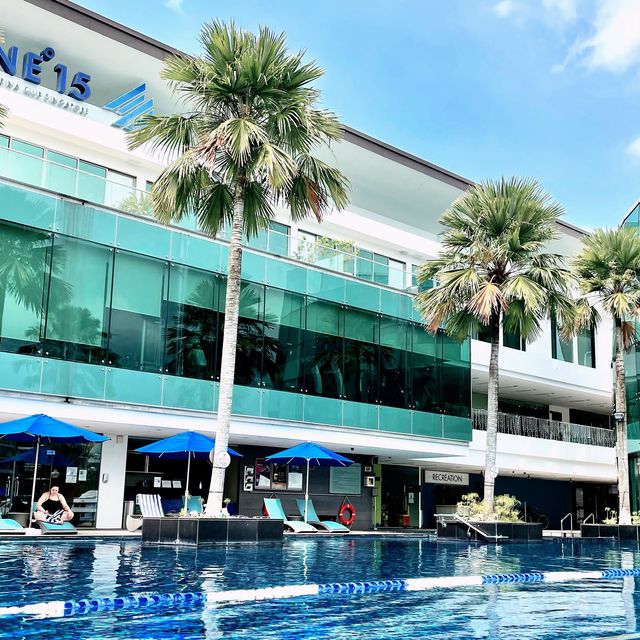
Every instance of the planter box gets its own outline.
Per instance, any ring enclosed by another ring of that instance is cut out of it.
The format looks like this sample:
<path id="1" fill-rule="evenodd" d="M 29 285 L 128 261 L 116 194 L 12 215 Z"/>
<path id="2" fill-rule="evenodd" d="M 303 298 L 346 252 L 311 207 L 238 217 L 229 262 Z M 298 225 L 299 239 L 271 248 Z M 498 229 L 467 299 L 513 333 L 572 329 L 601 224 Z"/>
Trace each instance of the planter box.
<path id="1" fill-rule="evenodd" d="M 174 545 L 200 546 L 235 543 L 251 543 L 283 541 L 283 521 L 266 518 L 213 518 L 165 517 L 163 518 L 144 518 L 142 528 L 142 541 L 148 543 Z"/>
<path id="2" fill-rule="evenodd" d="M 542 523 L 481 522 L 473 522 L 471 527 L 464 523 L 454 519 L 443 518 L 437 521 L 437 535 L 439 540 L 472 541 L 494 543 L 500 543 L 504 542 L 515 543 L 542 541 Z M 497 539 L 490 536 L 506 536 Z M 485 534 L 484 537 L 479 531 Z"/>
<path id="3" fill-rule="evenodd" d="M 627 540 L 640 541 L 640 525 L 616 525 L 594 524 L 581 524 L 581 538 L 613 538 L 617 540 Z"/>

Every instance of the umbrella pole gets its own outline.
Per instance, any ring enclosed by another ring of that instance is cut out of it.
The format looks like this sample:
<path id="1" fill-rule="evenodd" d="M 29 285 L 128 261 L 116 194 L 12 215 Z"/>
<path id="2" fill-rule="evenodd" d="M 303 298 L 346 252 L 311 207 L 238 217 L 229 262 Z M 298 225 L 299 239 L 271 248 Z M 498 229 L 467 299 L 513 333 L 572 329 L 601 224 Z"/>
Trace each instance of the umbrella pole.
<path id="1" fill-rule="evenodd" d="M 32 485 L 31 500 L 29 506 L 29 510 L 30 518 L 33 511 L 33 504 L 35 500 L 35 496 L 37 477 L 37 472 L 39 455 L 40 443 L 40 435 L 37 438 L 36 452 L 34 464 L 34 473 Z"/>
<path id="2" fill-rule="evenodd" d="M 307 467 L 306 480 L 305 503 L 304 518 L 304 522 L 307 523 L 308 518 L 307 513 L 308 509 L 309 489 L 309 473 L 310 461 L 311 460 L 307 459 Z"/>
<path id="3" fill-rule="evenodd" d="M 188 452 L 188 459 L 187 470 L 185 490 L 185 502 L 184 506 L 185 510 L 185 515 L 188 515 L 188 508 L 189 482 L 190 472 L 191 456 L 191 452 Z"/>

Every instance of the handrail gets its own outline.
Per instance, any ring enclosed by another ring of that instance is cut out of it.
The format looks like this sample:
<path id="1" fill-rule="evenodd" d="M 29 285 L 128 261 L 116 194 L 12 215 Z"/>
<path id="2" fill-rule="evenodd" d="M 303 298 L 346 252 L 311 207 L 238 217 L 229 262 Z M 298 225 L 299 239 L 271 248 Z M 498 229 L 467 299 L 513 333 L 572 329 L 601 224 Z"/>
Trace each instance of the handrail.
<path id="1" fill-rule="evenodd" d="M 594 446 L 615 447 L 615 431 L 600 427 L 563 422 L 499 412 L 497 428 L 499 433 L 567 442 Z M 482 409 L 473 409 L 473 428 L 477 430 L 486 430 L 487 422 L 487 411 Z"/>
<path id="2" fill-rule="evenodd" d="M 595 515 L 594 513 L 590 513 L 590 514 L 586 516 L 587 517 L 583 519 L 582 524 L 587 524 L 590 517 L 592 520 L 593 524 L 595 524 Z"/>
<path id="3" fill-rule="evenodd" d="M 573 514 L 570 512 L 563 517 L 560 522 L 560 527 L 561 537 L 565 537 L 564 532 L 564 522 L 568 517 L 570 521 L 570 525 L 571 529 L 570 530 L 572 539 L 574 537 L 573 526 Z"/>
<path id="4" fill-rule="evenodd" d="M 436 518 L 438 516 L 446 527 L 445 518 L 450 517 L 468 527 L 484 538 L 494 540 L 507 540 L 510 538 L 508 536 L 500 535 L 498 534 L 494 535 L 486 533 L 469 521 L 465 519 L 461 516 L 455 513 L 453 514 L 437 514 Z"/>

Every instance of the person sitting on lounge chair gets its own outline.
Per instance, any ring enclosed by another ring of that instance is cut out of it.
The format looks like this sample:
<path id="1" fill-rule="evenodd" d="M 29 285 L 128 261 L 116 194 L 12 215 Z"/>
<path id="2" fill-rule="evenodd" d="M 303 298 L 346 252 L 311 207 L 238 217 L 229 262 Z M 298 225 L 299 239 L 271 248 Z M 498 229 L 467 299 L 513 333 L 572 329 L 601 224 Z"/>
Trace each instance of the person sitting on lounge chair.
<path id="1" fill-rule="evenodd" d="M 55 485 L 48 491 L 44 492 L 38 501 L 36 510 L 34 513 L 34 519 L 38 522 L 46 522 L 50 524 L 60 524 L 71 521 L 74 515 L 64 497 L 59 491 L 59 487 Z"/>

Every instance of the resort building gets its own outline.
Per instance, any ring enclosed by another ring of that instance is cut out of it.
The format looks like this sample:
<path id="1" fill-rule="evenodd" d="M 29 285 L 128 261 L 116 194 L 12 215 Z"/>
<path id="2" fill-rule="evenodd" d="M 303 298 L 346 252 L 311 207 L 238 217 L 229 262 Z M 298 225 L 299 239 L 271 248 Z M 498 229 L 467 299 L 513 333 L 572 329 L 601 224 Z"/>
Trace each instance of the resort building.
<path id="1" fill-rule="evenodd" d="M 154 222 L 148 194 L 165 161 L 144 151 L 128 151 L 125 133 L 141 113 L 170 113 L 180 109 L 159 74 L 170 47 L 65 0 L 15 0 L 2 6 L 5 43 L 0 52 L 0 101 L 11 113 L 0 135 L 0 422 L 41 412 L 103 433 L 111 439 L 102 445 L 46 444 L 39 466 L 39 489 L 56 479 L 84 525 L 118 529 L 138 493 L 157 493 L 178 505 L 185 488 L 185 461 L 148 458 L 133 451 L 142 445 L 185 429 L 213 433 L 215 429 L 228 243 L 223 230 L 215 240 L 201 233 L 192 219 L 170 228 Z M 351 205 L 323 221 L 294 224 L 283 209 L 267 230 L 248 240 L 244 255 L 237 367 L 230 444 L 243 455 L 229 466 L 225 492 L 243 515 L 260 515 L 263 498 L 277 492 L 289 512 L 302 491 L 300 468 L 264 464 L 267 455 L 301 441 L 316 441 L 357 461 L 347 469 L 317 469 L 311 475 L 311 491 L 318 513 L 335 515 L 345 496 L 357 509 L 356 530 L 382 526 L 433 526 L 434 514 L 450 511 L 464 492 L 481 491 L 489 346 L 479 334 L 459 345 L 443 333 L 426 334 L 413 304 L 417 266 L 438 252 L 439 216 L 471 184 L 467 179 L 347 127 L 344 141 L 323 152 L 351 180 Z M 551 320 L 538 340 L 527 344 L 517 335 L 502 335 L 497 492 L 516 495 L 533 519 L 542 518 L 558 529 L 562 517 L 571 512 L 574 525 L 592 513 L 601 520 L 606 506 L 617 506 L 614 437 L 611 422 L 611 326 L 562 342 Z M 0 486 L 13 511 L 27 509 L 34 458 L 26 444 L 0 441 Z M 583 231 L 562 222 L 553 249 L 570 256 L 577 250 Z M 190 494 L 207 496 L 210 464 L 196 459 L 191 469 Z"/>

